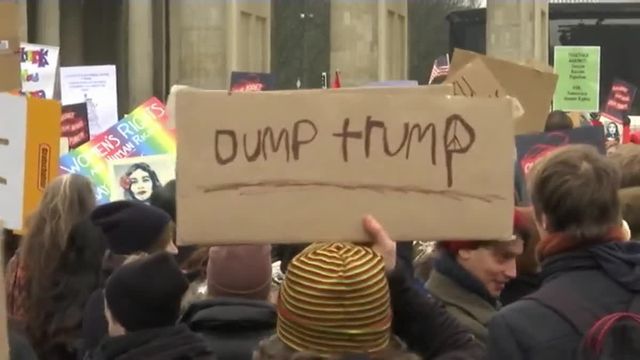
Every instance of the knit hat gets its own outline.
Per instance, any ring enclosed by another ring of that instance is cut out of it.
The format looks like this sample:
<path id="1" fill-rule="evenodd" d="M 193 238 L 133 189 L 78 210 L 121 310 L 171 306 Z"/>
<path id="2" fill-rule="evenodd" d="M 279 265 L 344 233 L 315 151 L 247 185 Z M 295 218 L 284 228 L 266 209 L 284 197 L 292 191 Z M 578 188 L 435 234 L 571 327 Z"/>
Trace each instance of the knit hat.
<path id="1" fill-rule="evenodd" d="M 106 237 L 109 248 L 113 253 L 124 255 L 142 251 L 147 253 L 159 240 L 166 228 L 172 221 L 170 216 L 162 210 L 145 204 L 131 201 L 117 201 L 97 207 L 92 213 L 91 218 L 92 222 L 102 230 Z"/>
<path id="2" fill-rule="evenodd" d="M 390 340 L 392 318 L 388 284 L 386 280 L 383 259 L 369 248 L 346 243 L 314 244 L 294 258 L 289 267 L 280 291 L 278 310 L 277 334 L 281 341 L 297 351 L 307 351 L 323 354 L 376 352 L 386 348 Z"/>
<path id="3" fill-rule="evenodd" d="M 105 292 L 106 303 L 112 315 L 128 332 L 174 325 L 179 317 L 181 300 L 189 285 L 174 259 L 169 253 L 161 252 L 124 265 L 114 272 L 106 283 Z"/>
<path id="4" fill-rule="evenodd" d="M 232 297 L 259 300 L 267 300 L 271 289 L 272 268 L 271 263 L 271 247 L 267 245 L 236 245 L 232 246 L 215 246 L 210 248 L 207 269 L 207 280 L 208 290 L 211 295 L 222 297 Z"/>

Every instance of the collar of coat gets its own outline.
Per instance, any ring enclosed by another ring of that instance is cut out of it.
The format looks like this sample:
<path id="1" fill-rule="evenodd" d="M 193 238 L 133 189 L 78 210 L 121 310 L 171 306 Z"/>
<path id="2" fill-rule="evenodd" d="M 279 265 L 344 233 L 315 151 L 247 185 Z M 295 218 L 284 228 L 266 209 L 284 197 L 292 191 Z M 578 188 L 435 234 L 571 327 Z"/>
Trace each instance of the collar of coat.
<path id="1" fill-rule="evenodd" d="M 431 273 L 430 277 L 427 283 L 427 287 L 430 293 L 447 306 L 455 307 L 480 323 L 486 326 L 498 309 L 484 299 L 474 293 L 467 290 L 451 279 L 434 269 Z"/>

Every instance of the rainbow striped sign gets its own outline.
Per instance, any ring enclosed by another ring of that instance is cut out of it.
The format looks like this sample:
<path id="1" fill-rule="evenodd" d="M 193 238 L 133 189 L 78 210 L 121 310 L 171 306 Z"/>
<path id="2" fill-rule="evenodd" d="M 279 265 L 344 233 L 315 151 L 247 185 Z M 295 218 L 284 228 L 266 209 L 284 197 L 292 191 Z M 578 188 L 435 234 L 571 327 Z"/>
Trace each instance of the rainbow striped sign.
<path id="1" fill-rule="evenodd" d="M 164 104 L 155 97 L 148 100 L 106 131 L 85 144 L 61 157 L 59 162 L 61 174 L 74 173 L 89 177 L 96 186 L 96 196 L 99 204 L 108 202 L 110 197 L 110 171 L 106 161 L 135 157 L 176 153 L 175 132 L 167 128 L 167 114 Z"/>

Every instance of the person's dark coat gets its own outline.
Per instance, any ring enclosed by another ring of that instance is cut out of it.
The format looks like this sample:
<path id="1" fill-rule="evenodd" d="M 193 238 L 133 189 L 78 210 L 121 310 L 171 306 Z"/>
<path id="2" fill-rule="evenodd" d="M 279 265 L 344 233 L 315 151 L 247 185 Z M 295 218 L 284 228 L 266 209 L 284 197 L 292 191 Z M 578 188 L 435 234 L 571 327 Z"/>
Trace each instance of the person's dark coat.
<path id="1" fill-rule="evenodd" d="M 429 296 L 423 295 L 411 284 L 411 280 L 402 269 L 397 269 L 388 276 L 393 314 L 393 332 L 406 343 L 410 350 L 425 359 L 434 360 L 467 360 L 484 359 L 485 353 L 484 348 L 469 331 L 457 322 L 444 308 L 438 301 Z"/>
<path id="2" fill-rule="evenodd" d="M 573 298 L 582 300 L 575 304 L 592 316 L 594 322 L 610 313 L 627 311 L 633 296 L 640 294 L 640 243 L 610 243 L 548 257 L 542 264 L 542 273 L 543 283 L 540 291 L 553 288 L 555 293 L 563 289 Z M 490 322 L 489 358 L 497 360 L 561 360 L 574 359 L 583 336 L 578 333 L 570 324 L 546 306 L 534 300 L 525 298 L 502 309 Z"/>
<path id="3" fill-rule="evenodd" d="M 185 313 L 181 321 L 187 325 L 191 330 L 204 336 L 218 360 L 251 360 L 253 351 L 257 349 L 259 341 L 272 335 L 275 330 L 277 319 L 275 307 L 268 302 L 235 298 L 214 298 L 192 304 Z"/>
<path id="4" fill-rule="evenodd" d="M 38 360 L 38 356 L 26 337 L 18 331 L 14 331 L 10 325 L 8 332 L 8 337 L 9 349 L 10 353 L 9 356 L 11 360 Z"/>
<path id="5" fill-rule="evenodd" d="M 446 310 L 453 316 L 463 325 L 470 330 L 478 340 L 484 344 L 488 341 L 489 336 L 487 326 L 491 318 L 497 311 L 496 306 L 464 287 L 454 280 L 442 274 L 437 270 L 433 269 L 427 287 L 430 293 L 444 304 Z"/>
<path id="6" fill-rule="evenodd" d="M 505 287 L 500 296 L 500 301 L 503 306 L 506 306 L 531 294 L 540 288 L 541 284 L 541 280 L 539 274 L 523 274 L 516 277 L 516 278 L 508 282 Z"/>
<path id="7" fill-rule="evenodd" d="M 199 335 L 194 333 L 184 324 L 175 326 L 144 330 L 128 333 L 124 335 L 105 339 L 91 356 L 91 360 L 204 360 L 215 359 L 205 340 Z"/>
<path id="8" fill-rule="evenodd" d="M 82 352 L 86 353 L 94 350 L 108 333 L 108 324 L 105 317 L 104 298 L 104 289 L 98 289 L 92 293 L 87 302 L 85 308 L 82 326 Z"/>

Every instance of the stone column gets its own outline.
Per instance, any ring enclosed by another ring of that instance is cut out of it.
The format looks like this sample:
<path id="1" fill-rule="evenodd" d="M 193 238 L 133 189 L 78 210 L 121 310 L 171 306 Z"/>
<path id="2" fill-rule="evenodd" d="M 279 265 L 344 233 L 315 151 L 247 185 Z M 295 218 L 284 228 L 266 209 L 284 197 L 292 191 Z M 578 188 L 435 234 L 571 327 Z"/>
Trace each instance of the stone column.
<path id="1" fill-rule="evenodd" d="M 153 35 L 152 0 L 132 0 L 128 2 L 129 9 L 128 18 L 128 76 L 129 102 L 131 108 L 150 98 L 153 94 L 154 62 Z"/>
<path id="2" fill-rule="evenodd" d="M 169 9 L 170 46 L 169 53 L 169 76 L 170 84 L 178 84 L 194 86 L 209 89 L 226 89 L 227 78 L 226 67 L 227 60 L 226 45 L 226 13 L 227 1 L 195 0 L 169 0 Z"/>
<path id="3" fill-rule="evenodd" d="M 548 0 L 513 0 L 509 1 L 499 0 L 487 0 L 487 55 L 519 62 L 526 62 L 532 60 L 548 64 Z"/>
<path id="4" fill-rule="evenodd" d="M 34 39 L 36 43 L 54 46 L 60 46 L 60 0 L 37 0 L 36 21 Z"/>
<path id="5" fill-rule="evenodd" d="M 19 18 L 18 22 L 19 30 L 19 35 L 20 41 L 24 42 L 28 42 L 28 36 L 27 13 L 27 0 L 17 0 L 18 8 L 18 14 Z"/>
<path id="6" fill-rule="evenodd" d="M 331 2 L 331 54 L 330 58 L 331 68 L 341 70 L 343 86 L 360 86 L 373 81 L 391 79 L 398 80 L 406 78 L 407 66 L 407 0 L 399 0 L 353 1 L 340 0 Z"/>

